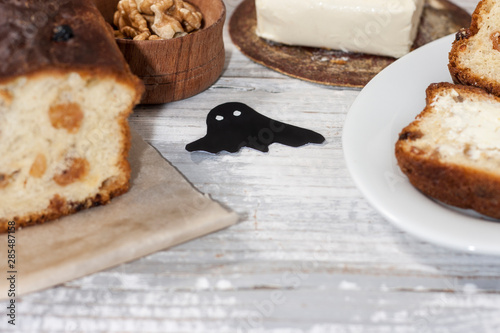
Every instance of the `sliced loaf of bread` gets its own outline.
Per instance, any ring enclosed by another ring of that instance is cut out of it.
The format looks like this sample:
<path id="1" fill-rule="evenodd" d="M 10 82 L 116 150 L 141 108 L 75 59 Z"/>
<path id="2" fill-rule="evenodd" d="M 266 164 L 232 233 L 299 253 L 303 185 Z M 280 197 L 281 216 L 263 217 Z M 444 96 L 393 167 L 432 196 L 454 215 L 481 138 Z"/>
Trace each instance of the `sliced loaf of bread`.
<path id="1" fill-rule="evenodd" d="M 403 129 L 396 144 L 396 155 L 399 166 L 414 186 L 425 194 L 448 204 L 462 208 L 470 208 L 490 217 L 500 218 L 500 98 L 474 87 L 445 83 L 431 84 L 427 89 L 427 104 L 425 108 L 410 125 Z"/>
<path id="2" fill-rule="evenodd" d="M 449 54 L 449 70 L 454 82 L 456 83 L 480 87 L 500 97 L 500 0 L 481 0 L 473 13 L 470 28 L 460 30 L 457 34 L 450 53 Z"/>
<path id="3" fill-rule="evenodd" d="M 131 73 L 114 39 L 113 33 L 91 0 L 70 1 L 64 0 L 41 1 L 21 0 L 16 2 L 0 0 L 0 233 L 12 227 L 23 227 L 51 220 L 94 206 L 107 203 L 112 198 L 126 192 L 129 188 L 130 168 L 127 159 L 130 143 L 130 137 L 127 117 L 141 97 L 143 86 L 141 81 Z"/>

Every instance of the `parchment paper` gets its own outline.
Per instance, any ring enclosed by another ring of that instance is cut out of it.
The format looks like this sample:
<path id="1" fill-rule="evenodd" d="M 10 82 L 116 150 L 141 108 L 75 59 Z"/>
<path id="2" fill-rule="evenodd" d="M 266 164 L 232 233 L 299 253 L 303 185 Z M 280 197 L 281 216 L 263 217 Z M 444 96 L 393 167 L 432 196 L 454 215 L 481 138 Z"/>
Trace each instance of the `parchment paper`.
<path id="1" fill-rule="evenodd" d="M 45 224 L 24 228 L 15 232 L 15 245 L 16 255 L 15 272 L 16 296 L 46 288 L 111 267 L 184 242 L 229 226 L 237 222 L 237 215 L 225 209 L 205 195 L 199 192 L 167 161 L 153 148 L 141 139 L 136 132 L 132 131 L 132 146 L 129 159 L 132 168 L 131 187 L 128 193 L 114 199 L 106 206 L 95 207 Z M 8 271 L 13 271 L 8 266 L 8 247 L 7 234 L 0 234 L 0 271 L 9 276 Z M 10 282 L 3 277 L 0 281 L 0 299 L 7 299 Z"/>

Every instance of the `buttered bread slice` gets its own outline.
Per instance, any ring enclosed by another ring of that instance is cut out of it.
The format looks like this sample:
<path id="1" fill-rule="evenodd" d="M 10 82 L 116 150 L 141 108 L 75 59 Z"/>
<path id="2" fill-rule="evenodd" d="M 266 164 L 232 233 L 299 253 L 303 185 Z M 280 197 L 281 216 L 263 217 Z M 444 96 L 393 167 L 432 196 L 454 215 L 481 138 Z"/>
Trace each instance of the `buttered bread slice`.
<path id="1" fill-rule="evenodd" d="M 471 208 L 482 214 L 500 219 L 500 99 L 478 88 L 447 83 L 431 84 L 427 90 L 427 105 L 411 124 L 403 129 L 396 144 L 396 157 L 401 170 L 406 174 L 413 185 L 425 194 L 448 204 L 462 208 Z"/>
<path id="2" fill-rule="evenodd" d="M 481 0 L 473 13 L 471 25 L 469 29 L 463 29 L 457 33 L 451 52 L 449 54 L 449 69 L 454 82 L 462 84 L 480 87 L 500 97 L 500 0 Z"/>
<path id="3" fill-rule="evenodd" d="M 409 52 L 416 36 L 425 0 L 324 0 L 320 1 L 288 0 L 255 0 L 257 19 L 257 25 L 256 32 L 258 36 L 271 41 L 292 45 L 327 48 L 353 52 L 359 52 L 394 57 L 401 57 Z"/>
<path id="4" fill-rule="evenodd" d="M 90 0 L 71 1 L 61 0 L 45 1 L 22 0 L 0 2 L 0 231 L 5 231 L 8 225 L 15 223 L 16 227 L 40 223 L 93 206 L 106 203 L 112 198 L 127 191 L 129 184 L 130 169 L 127 159 L 130 142 L 127 118 L 135 104 L 139 102 L 143 87 L 139 79 L 132 75 L 115 42 L 113 34 L 98 11 Z"/>

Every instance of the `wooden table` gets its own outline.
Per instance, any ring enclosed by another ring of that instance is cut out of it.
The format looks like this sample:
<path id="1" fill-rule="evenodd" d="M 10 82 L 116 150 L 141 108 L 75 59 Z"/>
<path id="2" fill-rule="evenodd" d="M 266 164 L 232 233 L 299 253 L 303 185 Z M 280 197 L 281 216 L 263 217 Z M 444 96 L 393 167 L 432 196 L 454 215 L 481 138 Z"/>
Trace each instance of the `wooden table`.
<path id="1" fill-rule="evenodd" d="M 352 182 L 344 161 L 341 142 L 342 128 L 347 112 L 360 90 L 321 86 L 286 77 L 254 63 L 242 55 L 232 44 L 226 28 L 225 37 L 227 59 L 223 76 L 207 91 L 186 100 L 159 106 L 139 106 L 130 120 L 132 125 L 198 188 L 242 216 L 240 223 L 234 227 L 102 272 L 19 298 L 16 328 L 8 325 L 5 314 L 0 320 L 0 332 L 211 332 L 215 333 L 234 332 L 500 332 L 500 258 L 456 252 L 419 240 L 393 226 L 368 204 Z M 237 154 L 222 153 L 218 155 L 186 152 L 185 145 L 205 134 L 205 117 L 211 108 L 228 101 L 241 101 L 272 118 L 318 131 L 328 139 L 324 145 L 309 145 L 298 149 L 274 144 L 267 154 L 245 148 Z M 454 0 L 471 13 L 477 0 Z M 240 0 L 226 0 L 228 19 Z"/>

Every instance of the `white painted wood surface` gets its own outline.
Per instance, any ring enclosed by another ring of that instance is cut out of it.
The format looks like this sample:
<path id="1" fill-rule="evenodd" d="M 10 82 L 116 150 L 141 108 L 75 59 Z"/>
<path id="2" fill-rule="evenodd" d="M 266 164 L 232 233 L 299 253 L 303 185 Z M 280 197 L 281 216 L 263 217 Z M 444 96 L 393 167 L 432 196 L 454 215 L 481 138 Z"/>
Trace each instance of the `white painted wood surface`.
<path id="1" fill-rule="evenodd" d="M 354 186 L 344 163 L 341 142 L 342 126 L 349 108 L 360 90 L 320 86 L 286 77 L 250 61 L 232 45 L 226 29 L 225 36 L 227 61 L 223 76 L 206 92 L 186 100 L 159 106 L 140 106 L 131 118 L 131 124 L 197 187 L 240 214 L 241 222 L 236 226 L 174 248 L 159 252 L 133 262 L 18 299 L 17 326 L 10 327 L 4 314 L 0 319 L 0 332 L 230 332 L 402 332 L 500 332 L 500 258 L 455 252 L 421 241 L 395 228 L 373 209 Z M 212 107 L 227 101 L 241 101 L 272 118 L 318 131 L 326 137 L 327 143 L 297 148 L 273 145 L 267 155 L 247 148 L 236 154 L 212 155 L 186 152 L 183 146 L 205 134 L 205 116 Z M 477 0 L 454 0 L 458 4 L 472 13 Z M 226 0 L 228 19 L 239 0 Z"/>

